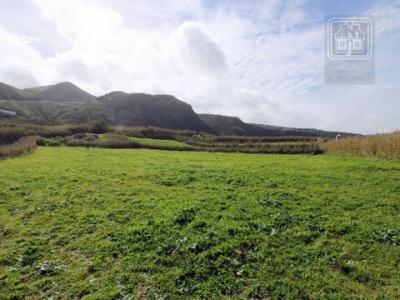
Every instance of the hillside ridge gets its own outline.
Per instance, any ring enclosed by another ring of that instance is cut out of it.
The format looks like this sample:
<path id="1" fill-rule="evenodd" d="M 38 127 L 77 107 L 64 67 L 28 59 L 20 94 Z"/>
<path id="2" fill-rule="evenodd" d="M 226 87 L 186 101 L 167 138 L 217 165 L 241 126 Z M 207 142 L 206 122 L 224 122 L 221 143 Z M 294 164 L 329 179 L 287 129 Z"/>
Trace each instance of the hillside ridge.
<path id="1" fill-rule="evenodd" d="M 0 83 L 0 109 L 16 114 L 0 114 L 0 118 L 11 117 L 21 121 L 45 124 L 71 124 L 92 123 L 101 121 L 114 126 L 152 126 L 156 127 L 204 132 L 221 135 L 256 136 L 313 136 L 330 137 L 340 134 L 348 134 L 340 132 L 311 129 L 293 128 L 260 124 L 246 123 L 238 117 L 213 114 L 199 114 L 194 111 L 191 105 L 171 95 L 165 94 L 128 93 L 121 91 L 113 91 L 97 97 L 87 92 L 70 82 L 61 82 L 57 84 L 20 89 L 4 83 Z"/>

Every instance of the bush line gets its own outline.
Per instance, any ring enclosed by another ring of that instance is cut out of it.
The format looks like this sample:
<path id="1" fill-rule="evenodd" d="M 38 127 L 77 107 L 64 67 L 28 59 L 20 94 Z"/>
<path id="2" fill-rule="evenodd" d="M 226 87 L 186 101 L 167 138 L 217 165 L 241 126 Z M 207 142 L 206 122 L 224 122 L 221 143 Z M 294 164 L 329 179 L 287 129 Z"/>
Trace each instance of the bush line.
<path id="1" fill-rule="evenodd" d="M 34 149 L 35 149 L 37 145 L 37 141 L 38 137 L 34 136 L 30 136 L 28 137 L 23 137 L 14 143 L 10 145 L 4 145 L 0 146 L 0 158 L 11 157 L 13 157 L 23 155 L 30 152 Z"/>

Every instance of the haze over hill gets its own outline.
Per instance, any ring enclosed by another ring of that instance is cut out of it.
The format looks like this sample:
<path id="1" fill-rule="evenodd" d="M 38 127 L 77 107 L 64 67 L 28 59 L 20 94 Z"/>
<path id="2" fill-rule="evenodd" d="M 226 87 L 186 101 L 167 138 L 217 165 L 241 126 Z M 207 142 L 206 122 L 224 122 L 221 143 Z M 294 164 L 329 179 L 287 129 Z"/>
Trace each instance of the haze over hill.
<path id="1" fill-rule="evenodd" d="M 96 97 L 69 82 L 64 82 L 53 85 L 49 85 L 47 86 L 35 87 L 22 90 L 31 95 L 39 100 L 44 100 L 60 102 L 66 101 L 73 102 L 84 102 L 97 99 Z"/>
<path id="2" fill-rule="evenodd" d="M 112 92 L 99 97 L 90 94 L 69 82 L 64 82 L 53 85 L 23 89 L 19 89 L 3 83 L 0 84 L 0 118 L 15 118 L 23 121 L 48 124 L 83 123 L 91 123 L 103 121 L 110 125 L 135 126 L 151 126 L 175 129 L 183 129 L 222 135 L 265 136 L 333 136 L 339 133 L 312 129 L 304 129 L 280 127 L 276 126 L 245 123 L 237 117 L 207 114 L 197 114 L 190 105 L 170 95 L 153 95 L 138 93 Z M 16 116 L 1 111 L 16 112 Z"/>
<path id="3" fill-rule="evenodd" d="M 0 82 L 0 99 L 7 100 L 23 100 L 24 98 L 23 94 L 23 90 L 18 89 L 10 85 L 5 84 Z"/>
<path id="4" fill-rule="evenodd" d="M 35 87 L 23 89 L 19 89 L 10 85 L 0 83 L 0 99 L 5 100 L 28 101 L 43 101 L 66 102 L 85 102 L 97 99 L 95 96 L 81 89 L 75 85 L 69 82 L 62 82 L 52 85 Z"/>

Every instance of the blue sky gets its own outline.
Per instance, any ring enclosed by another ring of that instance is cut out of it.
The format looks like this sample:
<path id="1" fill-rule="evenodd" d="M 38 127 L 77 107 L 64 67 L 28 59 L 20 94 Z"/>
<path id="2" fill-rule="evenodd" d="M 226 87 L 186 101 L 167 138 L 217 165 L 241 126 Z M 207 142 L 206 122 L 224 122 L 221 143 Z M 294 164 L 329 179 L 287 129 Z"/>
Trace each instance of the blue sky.
<path id="1" fill-rule="evenodd" d="M 114 90 L 133 92 L 164 93 L 172 94 L 191 104 L 196 111 L 240 116 L 244 121 L 295 127 L 311 127 L 367 133 L 390 131 L 400 128 L 400 59 L 400 1 L 343 0 L 329 1 L 283 1 L 273 0 L 267 1 L 155 0 L 139 1 L 117 0 L 112 1 L 100 0 L 0 0 L 0 81 L 20 87 L 49 84 L 61 81 L 70 81 L 97 95 Z M 324 82 L 325 52 L 325 17 L 337 15 L 372 15 L 376 20 L 376 82 L 371 85 L 328 85 Z"/>

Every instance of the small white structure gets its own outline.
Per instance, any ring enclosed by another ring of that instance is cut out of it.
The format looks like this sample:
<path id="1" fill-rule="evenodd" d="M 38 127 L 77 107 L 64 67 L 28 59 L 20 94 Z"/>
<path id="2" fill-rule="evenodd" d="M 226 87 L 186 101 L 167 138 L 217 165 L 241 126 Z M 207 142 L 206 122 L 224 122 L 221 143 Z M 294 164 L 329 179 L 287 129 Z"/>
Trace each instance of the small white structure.
<path id="1" fill-rule="evenodd" d="M 336 140 L 340 140 L 342 137 L 343 136 L 339 134 L 337 135 L 336 136 Z"/>
<path id="2" fill-rule="evenodd" d="M 17 115 L 17 113 L 16 112 L 2 109 L 0 109 L 0 116 L 3 115 L 9 116 L 13 117 Z"/>

